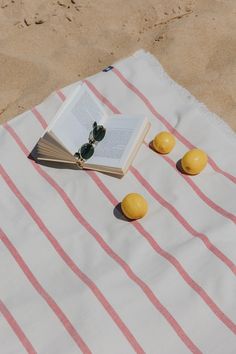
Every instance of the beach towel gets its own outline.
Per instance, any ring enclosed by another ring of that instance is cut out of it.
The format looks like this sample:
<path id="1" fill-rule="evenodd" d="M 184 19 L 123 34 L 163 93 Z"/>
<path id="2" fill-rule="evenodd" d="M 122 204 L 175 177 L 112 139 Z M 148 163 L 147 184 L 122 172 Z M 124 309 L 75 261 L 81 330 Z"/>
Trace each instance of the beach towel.
<path id="1" fill-rule="evenodd" d="M 151 128 L 127 174 L 121 179 L 97 172 L 48 167 L 35 163 L 29 156 L 37 141 L 64 101 L 78 83 L 73 84 L 52 94 L 40 104 L 0 127 L 0 354 L 18 353 L 71 354 L 77 353 L 120 354 L 138 353 L 159 354 L 207 353 L 216 354 L 232 354 L 236 352 L 236 178 L 236 136 L 225 123 L 168 76 L 159 63 L 151 54 L 142 50 L 82 81 L 101 102 L 109 113 L 146 114 L 151 124 Z M 119 204 L 127 193 L 137 192 L 145 197 L 149 206 L 148 214 L 142 219 L 129 222 L 121 216 Z M 194 176 L 183 175 L 176 166 L 184 154 L 195 146 L 208 153 L 209 163 L 201 174 Z M 169 155 L 161 155 L 150 149 L 149 143 L 157 133 L 164 130 L 170 131 L 176 137 L 176 146 Z"/>

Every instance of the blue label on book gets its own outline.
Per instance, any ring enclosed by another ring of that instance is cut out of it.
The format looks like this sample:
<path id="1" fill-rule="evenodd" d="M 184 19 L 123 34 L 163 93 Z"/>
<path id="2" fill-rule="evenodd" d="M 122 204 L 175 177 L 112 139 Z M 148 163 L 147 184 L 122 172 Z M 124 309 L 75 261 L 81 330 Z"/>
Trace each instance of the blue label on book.
<path id="1" fill-rule="evenodd" d="M 107 72 L 113 69 L 113 66 L 109 66 L 107 67 L 101 71 L 106 72 Z"/>

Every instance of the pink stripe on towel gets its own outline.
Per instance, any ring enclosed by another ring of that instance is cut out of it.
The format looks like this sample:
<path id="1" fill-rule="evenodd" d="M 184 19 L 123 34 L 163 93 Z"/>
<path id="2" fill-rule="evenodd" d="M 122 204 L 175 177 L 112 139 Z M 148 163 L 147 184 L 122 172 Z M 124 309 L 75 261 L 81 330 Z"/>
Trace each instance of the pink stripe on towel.
<path id="1" fill-rule="evenodd" d="M 38 353 L 36 351 L 26 336 L 22 329 L 16 321 L 8 309 L 0 299 L 0 312 L 6 320 L 24 347 L 28 354 L 34 354 Z M 0 228 L 0 239 L 2 239 L 2 232 Z"/>

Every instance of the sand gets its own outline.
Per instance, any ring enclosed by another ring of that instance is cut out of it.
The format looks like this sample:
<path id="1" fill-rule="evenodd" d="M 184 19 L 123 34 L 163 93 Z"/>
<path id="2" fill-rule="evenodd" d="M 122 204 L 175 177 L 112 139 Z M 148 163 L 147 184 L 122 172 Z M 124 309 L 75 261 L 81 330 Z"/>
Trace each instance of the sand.
<path id="1" fill-rule="evenodd" d="M 236 0 L 92 0 L 0 0 L 0 123 L 8 120 L 42 101 L 51 91 L 95 73 L 115 61 L 131 54 L 142 47 L 156 56 L 172 78 L 185 87 L 196 97 L 224 119 L 236 132 Z"/>

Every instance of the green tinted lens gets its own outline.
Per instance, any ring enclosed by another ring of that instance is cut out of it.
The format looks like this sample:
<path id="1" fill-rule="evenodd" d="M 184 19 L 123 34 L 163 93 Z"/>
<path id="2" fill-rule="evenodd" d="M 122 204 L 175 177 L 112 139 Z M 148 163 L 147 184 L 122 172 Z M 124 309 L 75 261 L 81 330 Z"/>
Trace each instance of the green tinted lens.
<path id="1" fill-rule="evenodd" d="M 91 158 L 94 153 L 94 148 L 92 144 L 86 143 L 87 144 L 83 144 L 80 150 L 80 154 L 82 158 L 86 160 L 90 158 Z"/>
<path id="2" fill-rule="evenodd" d="M 103 126 L 99 125 L 97 126 L 95 126 L 93 130 L 93 136 L 94 140 L 98 141 L 98 142 L 102 140 L 104 138 L 106 131 L 106 130 Z"/>

